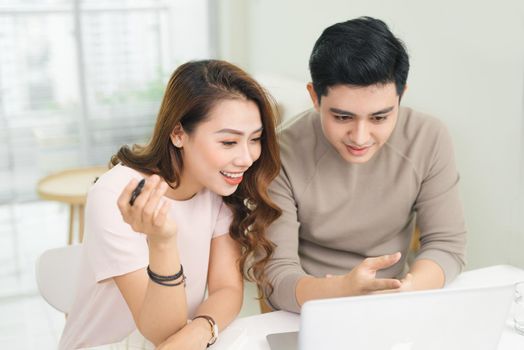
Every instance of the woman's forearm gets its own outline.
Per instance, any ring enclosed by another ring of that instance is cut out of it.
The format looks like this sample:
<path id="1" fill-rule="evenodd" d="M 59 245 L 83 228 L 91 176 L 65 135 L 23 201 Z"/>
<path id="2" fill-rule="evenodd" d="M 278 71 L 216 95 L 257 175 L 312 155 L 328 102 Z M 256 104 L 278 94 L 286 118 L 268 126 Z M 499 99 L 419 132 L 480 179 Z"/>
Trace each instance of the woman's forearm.
<path id="1" fill-rule="evenodd" d="M 232 287 L 223 287 L 212 292 L 209 296 L 200 306 L 197 310 L 195 316 L 202 315 L 207 315 L 212 317 L 221 331 L 237 316 L 242 304 L 243 292 L 242 287 Z M 212 335 L 211 327 L 207 320 L 203 318 L 197 318 L 172 335 L 158 347 L 158 349 L 165 350 L 184 348 L 199 349 L 204 349 L 211 339 Z"/>
<path id="2" fill-rule="evenodd" d="M 237 316 L 241 308 L 243 300 L 243 287 L 223 287 L 212 292 L 208 297 L 198 308 L 194 316 L 201 315 L 210 315 L 215 321 L 220 330 L 221 330 L 228 326 Z"/>
<path id="3" fill-rule="evenodd" d="M 162 342 L 174 333 L 178 331 L 186 325 L 188 315 L 185 288 L 183 283 L 177 286 L 166 286 L 158 284 L 149 279 L 139 316 L 137 325 L 142 334 L 148 339 L 156 345 Z M 180 271 L 181 265 L 175 240 L 174 242 L 160 244 L 149 242 L 149 264 L 151 271 L 159 275 L 166 276 L 173 275 Z M 180 282 L 181 278 L 175 281 L 170 283 Z"/>

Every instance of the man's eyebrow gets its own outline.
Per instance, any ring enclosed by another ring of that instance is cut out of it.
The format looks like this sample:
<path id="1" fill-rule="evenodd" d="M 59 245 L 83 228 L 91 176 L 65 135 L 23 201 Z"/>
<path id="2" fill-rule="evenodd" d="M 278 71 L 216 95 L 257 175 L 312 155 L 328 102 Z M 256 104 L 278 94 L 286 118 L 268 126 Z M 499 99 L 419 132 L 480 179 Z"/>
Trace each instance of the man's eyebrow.
<path id="1" fill-rule="evenodd" d="M 215 134 L 227 133 L 227 134 L 244 135 L 244 132 L 243 132 L 239 130 L 227 128 L 225 128 L 215 132 Z M 263 130 L 263 126 L 262 126 L 254 131 L 250 134 L 254 134 Z"/>
<path id="2" fill-rule="evenodd" d="M 356 116 L 356 114 L 352 112 L 343 110 L 336 108 L 329 108 L 329 110 L 333 113 L 342 115 L 355 116 Z"/>
<path id="3" fill-rule="evenodd" d="M 395 107 L 396 106 L 392 106 L 385 108 L 379 111 L 372 113 L 372 116 L 380 115 L 388 113 L 392 111 Z"/>
<path id="4" fill-rule="evenodd" d="M 333 113 L 341 115 L 352 116 L 356 116 L 356 114 L 352 112 L 336 108 L 330 108 L 329 110 Z M 372 113 L 371 115 L 374 116 L 385 114 L 391 112 L 395 107 L 396 106 L 391 106 Z"/>

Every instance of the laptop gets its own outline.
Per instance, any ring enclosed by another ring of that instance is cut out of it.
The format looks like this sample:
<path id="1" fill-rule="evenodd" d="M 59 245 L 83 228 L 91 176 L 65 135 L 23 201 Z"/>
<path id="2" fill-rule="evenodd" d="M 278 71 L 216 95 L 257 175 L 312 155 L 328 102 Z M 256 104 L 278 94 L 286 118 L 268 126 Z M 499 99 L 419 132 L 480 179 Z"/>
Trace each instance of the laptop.
<path id="1" fill-rule="evenodd" d="M 267 335 L 267 340 L 272 350 L 316 350 L 320 349 L 393 350 L 462 350 L 466 349 L 485 350 L 492 350 L 496 349 L 505 324 L 514 295 L 514 284 L 500 286 L 454 289 L 444 289 L 317 300 L 306 302 L 302 307 L 299 332 L 280 333 Z"/>

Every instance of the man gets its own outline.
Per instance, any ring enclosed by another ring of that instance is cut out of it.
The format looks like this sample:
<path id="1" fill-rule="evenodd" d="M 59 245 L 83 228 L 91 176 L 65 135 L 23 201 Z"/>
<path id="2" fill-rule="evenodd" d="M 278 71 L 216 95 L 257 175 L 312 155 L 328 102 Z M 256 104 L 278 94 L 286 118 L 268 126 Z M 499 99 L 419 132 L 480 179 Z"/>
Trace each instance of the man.
<path id="1" fill-rule="evenodd" d="M 271 187 L 271 198 L 282 208 L 283 214 L 269 229 L 269 238 L 277 245 L 266 271 L 274 292 L 268 293 L 268 299 L 273 308 L 299 312 L 303 302 L 314 299 L 366 294 L 439 288 L 454 279 L 464 266 L 466 231 L 458 187 L 459 176 L 456 169 L 450 136 L 440 121 L 400 105 L 409 70 L 409 60 L 403 44 L 391 33 L 385 23 L 374 18 L 364 17 L 333 25 L 324 31 L 313 48 L 309 64 L 312 80 L 307 86 L 314 108 L 296 117 L 284 126 L 280 136 L 281 145 L 282 171 Z M 408 268 L 406 258 L 415 223 L 420 230 L 420 248 L 412 265 Z"/>

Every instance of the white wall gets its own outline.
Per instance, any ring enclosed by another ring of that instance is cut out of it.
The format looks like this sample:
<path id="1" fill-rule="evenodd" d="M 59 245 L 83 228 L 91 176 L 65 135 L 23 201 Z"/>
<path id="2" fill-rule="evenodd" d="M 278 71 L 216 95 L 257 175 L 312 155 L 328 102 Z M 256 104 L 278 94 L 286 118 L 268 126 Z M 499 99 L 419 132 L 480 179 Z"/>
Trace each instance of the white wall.
<path id="1" fill-rule="evenodd" d="M 166 24 L 170 29 L 171 36 L 169 44 L 165 45 L 171 56 L 171 59 L 177 66 L 189 60 L 209 58 L 211 52 L 214 48 L 211 42 L 210 27 L 211 23 L 207 15 L 210 6 L 208 0 L 178 0 L 169 3 L 169 19 Z M 172 65 L 172 62 L 167 62 L 168 67 Z M 170 67 L 173 69 L 177 67 Z"/>
<path id="2" fill-rule="evenodd" d="M 223 51 L 223 58 L 235 61 L 256 75 L 277 75 L 303 82 L 308 80 L 307 62 L 314 42 L 324 28 L 334 23 L 363 15 L 378 17 L 386 21 L 394 33 L 406 43 L 411 59 L 409 89 L 403 103 L 438 116 L 447 124 L 454 138 L 458 165 L 462 178 L 461 187 L 469 230 L 468 260 L 470 268 L 503 263 L 510 263 L 524 268 L 524 12 L 524 0 L 491 1 L 458 1 L 448 0 L 434 1 L 398 0 L 394 1 L 308 0 L 250 0 L 246 1 L 230 0 L 230 7 L 236 2 L 242 2 L 241 12 L 246 16 L 242 21 L 236 22 L 234 16 L 228 16 L 228 11 L 222 11 L 222 18 L 233 31 L 241 31 L 241 40 L 227 43 L 242 55 L 229 55 Z M 296 91 L 302 97 L 305 91 Z"/>

